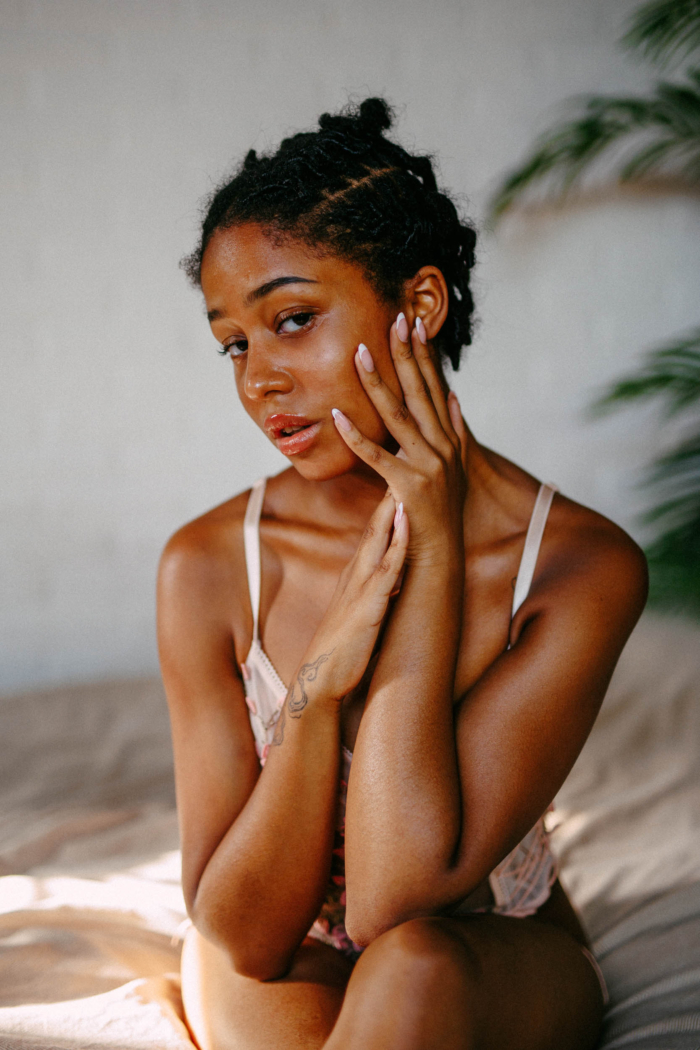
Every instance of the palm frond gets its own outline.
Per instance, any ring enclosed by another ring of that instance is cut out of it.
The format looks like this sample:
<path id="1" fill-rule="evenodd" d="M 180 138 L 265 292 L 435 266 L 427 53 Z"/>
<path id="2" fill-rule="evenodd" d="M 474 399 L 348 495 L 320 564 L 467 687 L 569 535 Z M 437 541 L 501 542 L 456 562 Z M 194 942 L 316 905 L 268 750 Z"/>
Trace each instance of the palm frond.
<path id="1" fill-rule="evenodd" d="M 654 462 L 644 482 L 645 486 L 656 493 L 658 502 L 643 515 L 642 521 L 662 527 L 665 531 L 674 530 L 696 519 L 700 520 L 700 430 Z"/>
<path id="2" fill-rule="evenodd" d="M 650 603 L 658 608 L 685 613 L 700 619 L 700 430 L 655 463 L 645 483 L 654 494 L 667 496 L 645 513 L 643 520 L 656 526 L 656 537 L 646 548 L 650 579 Z"/>
<path id="3" fill-rule="evenodd" d="M 679 339 L 648 354 L 641 368 L 615 382 L 597 399 L 593 406 L 594 414 L 600 414 L 623 402 L 660 396 L 664 397 L 666 416 L 672 416 L 700 400 L 700 327 L 691 332 L 684 339 Z"/>
<path id="4" fill-rule="evenodd" d="M 652 504 L 641 520 L 654 527 L 655 537 L 646 549 L 650 573 L 650 603 L 655 606 L 700 617 L 700 425 L 700 329 L 695 329 L 684 338 L 650 352 L 639 369 L 615 382 L 598 398 L 593 407 L 596 415 L 632 401 L 654 398 L 662 399 L 667 418 L 695 409 L 692 428 L 676 445 L 655 460 L 642 482 L 652 498 Z"/>
<path id="5" fill-rule="evenodd" d="M 624 47 L 640 51 L 643 56 L 662 65 L 685 58 L 700 46 L 700 0 L 651 0 L 632 15 L 627 30 L 619 42 Z"/>
<path id="6" fill-rule="evenodd" d="M 685 614 L 700 619 L 700 511 L 695 517 L 676 527 L 667 531 L 647 547 L 645 551 L 649 567 L 650 581 L 649 604 L 660 609 Z"/>
<path id="7" fill-rule="evenodd" d="M 655 177 L 670 178 L 691 187 L 700 187 L 700 67 L 686 70 L 685 79 L 658 82 L 650 95 L 638 97 L 587 96 L 569 101 L 560 121 L 541 136 L 522 163 L 504 177 L 489 202 L 490 219 L 496 220 L 537 184 L 550 199 L 564 199 L 596 161 L 611 157 L 615 180 L 623 183 Z M 700 617 L 700 427 L 696 418 L 693 431 L 653 463 L 644 480 L 654 502 L 642 520 L 655 528 L 656 535 L 646 550 L 650 571 L 650 604 Z M 660 398 L 669 418 L 700 405 L 700 328 L 649 354 L 641 368 L 615 382 L 597 400 L 592 409 L 597 414 L 640 399 Z M 635 12 L 620 43 L 663 65 L 686 58 L 700 47 L 700 0 L 651 0 Z"/>
<path id="8" fill-rule="evenodd" d="M 672 449 L 656 460 L 648 478 L 648 483 L 663 484 L 668 489 L 672 487 L 677 491 L 684 490 L 686 494 L 691 494 L 696 501 L 700 512 L 700 430 L 690 434 Z"/>
<path id="9" fill-rule="evenodd" d="M 700 184 L 700 69 L 689 70 L 685 83 L 659 82 L 650 97 L 618 97 L 597 95 L 571 100 L 567 105 L 572 114 L 541 136 L 524 162 L 505 177 L 491 199 L 489 211 L 492 219 L 497 219 L 535 184 L 547 182 L 548 197 L 563 198 L 579 183 L 586 169 L 613 145 L 628 140 L 633 147 L 631 155 L 619 162 L 618 179 L 622 182 L 657 175 L 673 177 L 693 186 Z"/>

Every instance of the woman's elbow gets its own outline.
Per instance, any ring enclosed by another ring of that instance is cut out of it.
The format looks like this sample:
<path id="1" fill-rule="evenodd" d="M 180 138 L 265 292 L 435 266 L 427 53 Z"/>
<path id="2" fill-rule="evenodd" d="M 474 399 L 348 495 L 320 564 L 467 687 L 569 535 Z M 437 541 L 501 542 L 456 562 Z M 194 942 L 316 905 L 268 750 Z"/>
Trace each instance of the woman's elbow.
<path id="1" fill-rule="evenodd" d="M 429 881 L 413 880 L 411 884 L 385 885 L 378 889 L 378 882 L 363 892 L 357 886 L 349 885 L 346 892 L 346 905 L 345 924 L 348 935 L 359 946 L 366 947 L 383 934 L 411 920 L 448 913 L 452 906 L 469 895 L 471 882 L 475 889 L 481 879 L 461 880 L 457 886 L 452 878 L 446 877 L 442 880 L 437 875 Z"/>
<path id="2" fill-rule="evenodd" d="M 278 979 L 286 975 L 290 968 L 293 956 L 288 953 L 282 953 L 274 944 L 272 939 L 261 943 L 258 936 L 248 936 L 245 930 L 239 927 L 234 930 L 229 923 L 223 924 L 216 922 L 215 917 L 200 908 L 189 913 L 193 924 L 203 938 L 224 954 L 233 972 L 238 975 L 262 982 Z"/>
<path id="3" fill-rule="evenodd" d="M 259 982 L 264 982 L 276 980 L 286 976 L 291 968 L 291 959 L 272 956 L 269 952 L 256 952 L 237 947 L 229 950 L 227 954 L 233 971 L 237 974 Z"/>
<path id="4" fill-rule="evenodd" d="M 245 937 L 232 939 L 207 938 L 224 953 L 233 973 L 260 982 L 272 981 L 286 976 L 291 966 L 293 956 L 270 950 L 270 946 L 246 942 Z"/>
<path id="5" fill-rule="evenodd" d="M 383 934 L 416 916 L 416 912 L 399 900 L 393 901 L 387 896 L 374 895 L 363 900 L 352 898 L 348 893 L 345 918 L 346 931 L 353 942 L 362 948 L 366 947 Z"/>

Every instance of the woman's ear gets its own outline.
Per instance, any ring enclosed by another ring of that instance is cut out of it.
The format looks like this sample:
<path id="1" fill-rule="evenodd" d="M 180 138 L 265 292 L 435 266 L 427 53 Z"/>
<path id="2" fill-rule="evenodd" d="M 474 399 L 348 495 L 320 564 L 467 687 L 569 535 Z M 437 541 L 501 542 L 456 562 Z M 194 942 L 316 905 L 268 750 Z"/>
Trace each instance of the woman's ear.
<path id="1" fill-rule="evenodd" d="M 449 309 L 449 298 L 447 284 L 441 271 L 435 266 L 425 266 L 420 269 L 413 279 L 407 282 L 405 302 L 407 318 L 410 326 L 415 322 L 415 318 L 419 316 L 425 325 L 428 339 L 433 340 L 444 324 Z"/>

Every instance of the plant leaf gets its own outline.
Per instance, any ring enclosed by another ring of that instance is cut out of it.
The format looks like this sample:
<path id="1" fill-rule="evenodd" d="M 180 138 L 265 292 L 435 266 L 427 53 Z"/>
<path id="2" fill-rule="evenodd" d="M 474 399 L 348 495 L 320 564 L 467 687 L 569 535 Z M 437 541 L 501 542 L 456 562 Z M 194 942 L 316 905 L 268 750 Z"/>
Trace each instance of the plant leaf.
<path id="1" fill-rule="evenodd" d="M 495 221 L 535 184 L 546 182 L 547 196 L 562 199 L 578 183 L 586 169 L 613 145 L 628 140 L 632 146 L 632 154 L 618 162 L 618 177 L 621 182 L 654 175 L 670 176 L 696 187 L 700 182 L 700 68 L 687 70 L 686 81 L 680 84 L 663 81 L 657 83 L 653 94 L 647 97 L 621 97 L 593 95 L 571 100 L 564 106 L 572 113 L 539 137 L 529 156 L 503 179 L 493 195 L 489 206 L 490 218 Z"/>
<path id="2" fill-rule="evenodd" d="M 645 4 L 631 16 L 627 30 L 619 42 L 624 47 L 640 51 L 643 56 L 662 65 L 686 57 L 700 46 L 700 0 L 653 0 Z"/>
<path id="3" fill-rule="evenodd" d="M 600 414 L 631 401 L 658 398 L 663 401 L 667 418 L 691 410 L 696 411 L 690 430 L 677 444 L 654 461 L 642 483 L 652 496 L 652 504 L 641 520 L 655 527 L 656 536 L 646 549 L 650 573 L 650 605 L 700 618 L 700 327 L 687 335 L 649 353 L 639 368 L 613 383 L 593 404 L 594 414 Z"/>
<path id="4" fill-rule="evenodd" d="M 649 565 L 650 581 L 649 604 L 660 609 L 687 614 L 700 619 L 700 511 L 696 516 L 678 527 L 666 532 L 647 547 L 645 551 Z"/>
<path id="5" fill-rule="evenodd" d="M 650 603 L 655 606 L 700 617 L 700 430 L 682 444 L 656 461 L 646 483 L 656 493 L 675 491 L 675 497 L 658 503 L 645 514 L 643 520 L 657 525 L 657 536 L 646 548 L 650 574 Z"/>
<path id="6" fill-rule="evenodd" d="M 700 328 L 691 331 L 686 337 L 650 352 L 640 368 L 618 380 L 599 396 L 592 406 L 593 414 L 598 415 L 624 402 L 660 396 L 665 399 L 665 412 L 668 417 L 674 416 L 700 400 Z"/>

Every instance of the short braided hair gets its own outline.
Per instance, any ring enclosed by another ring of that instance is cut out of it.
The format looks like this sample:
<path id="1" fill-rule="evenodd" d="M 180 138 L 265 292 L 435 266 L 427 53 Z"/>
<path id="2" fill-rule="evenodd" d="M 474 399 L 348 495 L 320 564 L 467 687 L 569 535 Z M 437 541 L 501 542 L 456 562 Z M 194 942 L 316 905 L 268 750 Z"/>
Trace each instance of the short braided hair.
<path id="1" fill-rule="evenodd" d="M 459 367 L 461 348 L 471 343 L 474 304 L 469 284 L 477 235 L 471 225 L 461 220 L 453 200 L 438 188 L 430 156 L 412 155 L 383 135 L 392 125 L 392 112 L 384 99 L 370 98 L 335 115 L 322 114 L 317 131 L 299 133 L 283 140 L 275 153 L 259 156 L 251 149 L 232 179 L 220 186 L 206 202 L 198 248 L 180 264 L 194 285 L 200 285 L 202 259 L 214 231 L 254 222 L 273 235 L 300 239 L 314 249 L 338 255 L 362 266 L 377 293 L 387 302 L 399 302 L 405 283 L 424 265 L 434 265 L 443 272 L 449 291 L 449 314 L 434 343 L 455 370 Z"/>

